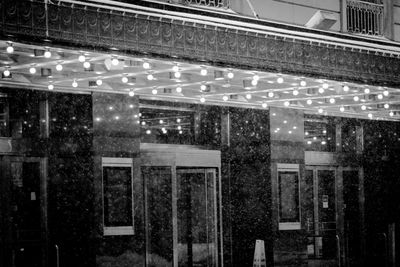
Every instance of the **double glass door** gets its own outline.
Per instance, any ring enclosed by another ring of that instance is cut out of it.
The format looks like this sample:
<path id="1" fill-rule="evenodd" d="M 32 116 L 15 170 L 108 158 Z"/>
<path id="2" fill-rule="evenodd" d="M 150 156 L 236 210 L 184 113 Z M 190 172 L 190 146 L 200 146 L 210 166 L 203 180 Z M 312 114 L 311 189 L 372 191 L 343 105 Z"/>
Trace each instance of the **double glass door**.
<path id="1" fill-rule="evenodd" d="M 216 267 L 221 266 L 222 258 L 222 242 L 221 207 L 220 164 L 220 152 L 212 150 L 202 150 L 177 146 L 163 146 L 146 144 L 141 152 L 141 171 L 144 183 L 144 192 L 146 248 L 146 266 L 173 267 Z"/>

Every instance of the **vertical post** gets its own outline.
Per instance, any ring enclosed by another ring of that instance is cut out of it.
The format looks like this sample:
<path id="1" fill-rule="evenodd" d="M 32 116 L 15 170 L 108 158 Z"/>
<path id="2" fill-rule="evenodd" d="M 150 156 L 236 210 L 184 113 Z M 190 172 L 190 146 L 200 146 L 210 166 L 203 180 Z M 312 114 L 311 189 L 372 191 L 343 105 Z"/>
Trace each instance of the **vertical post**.
<path id="1" fill-rule="evenodd" d="M 389 38 L 387 39 L 393 40 L 394 35 L 394 31 L 393 27 L 394 23 L 394 5 L 393 0 L 386 0 L 382 2 L 384 3 L 383 10 L 383 33 L 384 37 Z"/>
<path id="2" fill-rule="evenodd" d="M 342 32 L 347 32 L 347 0 L 341 0 L 340 14 L 341 22 L 341 27 L 340 27 Z"/>
<path id="3" fill-rule="evenodd" d="M 56 267 L 59 267 L 59 249 L 58 245 L 55 245 L 56 253 Z"/>
<path id="4" fill-rule="evenodd" d="M 337 225 L 337 230 L 338 238 L 342 236 L 342 241 L 339 239 L 338 247 L 339 253 L 339 266 L 341 266 L 342 259 L 345 255 L 344 242 L 345 238 L 343 238 L 345 236 L 344 233 L 344 201 L 343 192 L 344 188 L 343 177 L 343 167 L 339 166 L 336 173 L 336 191 L 337 207 L 336 211 Z"/>
<path id="5" fill-rule="evenodd" d="M 39 105 L 40 115 L 40 137 L 43 138 L 48 138 L 49 136 L 49 109 L 48 100 L 42 100 Z"/>
<path id="6" fill-rule="evenodd" d="M 359 204 L 360 216 L 359 220 L 360 230 L 360 257 L 361 261 L 364 261 L 366 256 L 366 239 L 365 218 L 365 204 L 364 183 L 364 170 L 361 166 L 359 169 L 359 197 L 358 195 L 359 200 Z M 361 262 L 361 265 L 363 265 L 363 262 Z"/>
<path id="7" fill-rule="evenodd" d="M 395 223 L 390 223 L 388 227 L 388 232 L 389 234 L 388 238 L 389 252 L 389 266 L 391 267 L 395 267 L 396 265 L 396 260 L 395 262 L 396 257 L 396 253 L 395 238 Z"/>

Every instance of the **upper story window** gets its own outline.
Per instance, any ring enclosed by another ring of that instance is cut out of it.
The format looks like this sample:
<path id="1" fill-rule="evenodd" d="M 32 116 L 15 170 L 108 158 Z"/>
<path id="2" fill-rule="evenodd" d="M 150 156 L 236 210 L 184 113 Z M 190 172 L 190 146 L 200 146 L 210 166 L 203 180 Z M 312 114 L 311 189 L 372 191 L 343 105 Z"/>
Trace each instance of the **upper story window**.
<path id="1" fill-rule="evenodd" d="M 361 1 L 355 0 L 347 0 L 347 31 L 351 33 L 355 33 L 376 36 L 383 36 L 384 21 L 383 23 L 384 13 L 384 9 L 383 0 L 365 0 Z"/>
<path id="2" fill-rule="evenodd" d="M 182 0 L 183 3 L 190 5 L 196 5 L 209 7 L 224 8 L 229 8 L 229 0 Z"/>

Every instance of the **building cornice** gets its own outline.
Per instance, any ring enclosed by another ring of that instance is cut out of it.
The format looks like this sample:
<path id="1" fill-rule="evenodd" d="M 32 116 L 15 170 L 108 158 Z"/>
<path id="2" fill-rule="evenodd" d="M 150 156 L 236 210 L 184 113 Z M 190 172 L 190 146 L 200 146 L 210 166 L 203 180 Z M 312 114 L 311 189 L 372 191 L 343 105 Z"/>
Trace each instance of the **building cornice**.
<path id="1" fill-rule="evenodd" d="M 78 49 L 102 50 L 111 53 L 125 53 L 136 55 L 188 61 L 246 69 L 287 73 L 293 73 L 300 75 L 378 85 L 400 86 L 400 61 L 398 57 L 400 46 L 396 43 L 379 40 L 369 40 L 360 37 L 342 38 L 343 34 L 322 32 L 313 30 L 293 30 L 293 26 L 273 27 L 271 22 L 234 20 L 227 18 L 216 18 L 209 15 L 210 11 L 201 11 L 200 15 L 183 12 L 185 7 L 179 7 L 179 10 L 172 10 L 175 6 L 159 4 L 164 7 L 144 5 L 134 5 L 119 3 L 112 1 L 103 1 L 101 6 L 98 1 L 79 2 L 70 0 L 46 4 L 42 1 L 20 1 L 0 0 L 0 23 L 2 39 L 39 44 L 55 46 L 72 46 Z"/>

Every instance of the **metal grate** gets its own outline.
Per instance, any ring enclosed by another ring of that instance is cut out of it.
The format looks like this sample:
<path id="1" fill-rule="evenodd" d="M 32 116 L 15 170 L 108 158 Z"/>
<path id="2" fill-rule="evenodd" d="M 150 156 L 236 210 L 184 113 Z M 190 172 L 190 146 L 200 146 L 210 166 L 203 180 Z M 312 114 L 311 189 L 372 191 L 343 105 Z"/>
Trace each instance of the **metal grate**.
<path id="1" fill-rule="evenodd" d="M 184 0 L 185 4 L 192 5 L 204 6 L 208 7 L 223 8 L 229 8 L 229 0 Z"/>
<path id="2" fill-rule="evenodd" d="M 358 1 L 354 0 L 347 0 L 347 28 L 348 32 L 362 34 L 379 36 L 383 35 L 383 19 L 384 7 L 381 0 Z"/>

